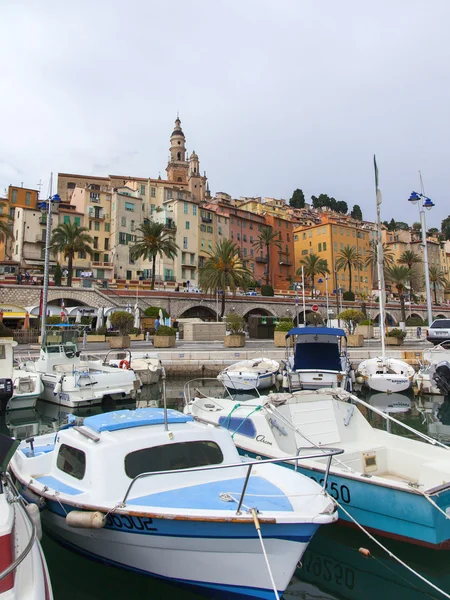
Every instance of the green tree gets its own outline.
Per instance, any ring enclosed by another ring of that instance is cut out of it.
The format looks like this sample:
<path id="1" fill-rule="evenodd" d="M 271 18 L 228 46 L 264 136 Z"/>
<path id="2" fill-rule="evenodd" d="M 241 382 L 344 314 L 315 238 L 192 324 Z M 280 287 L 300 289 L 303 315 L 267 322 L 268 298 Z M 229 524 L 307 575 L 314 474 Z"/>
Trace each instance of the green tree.
<path id="1" fill-rule="evenodd" d="M 348 212 L 348 204 L 344 201 L 337 201 L 336 199 L 325 194 L 321 194 L 317 197 L 315 196 L 311 196 L 312 204 L 314 208 L 318 208 L 327 207 L 337 212 L 345 214 Z"/>
<path id="2" fill-rule="evenodd" d="M 433 285 L 434 299 L 435 304 L 437 304 L 437 288 L 440 287 L 447 288 L 448 282 L 446 278 L 445 273 L 440 267 L 434 266 L 429 266 L 429 279 L 431 284 Z"/>
<path id="3" fill-rule="evenodd" d="M 410 285 L 410 294 L 414 293 L 413 292 L 413 288 L 412 281 L 413 274 L 412 270 L 414 265 L 422 262 L 421 258 L 418 254 L 411 250 L 405 250 L 401 255 L 399 259 L 399 264 L 406 265 L 409 269 L 411 274 L 409 283 Z"/>
<path id="4" fill-rule="evenodd" d="M 315 278 L 318 275 L 325 275 L 330 273 L 328 266 L 327 260 L 321 258 L 315 254 L 309 254 L 299 261 L 303 268 L 305 277 L 311 278 L 311 297 L 314 298 Z M 296 274 L 298 276 L 302 275 L 302 270 L 303 269 L 299 268 Z"/>
<path id="5" fill-rule="evenodd" d="M 348 210 L 348 206 L 346 202 L 344 201 L 337 201 L 335 206 L 334 209 L 337 212 L 344 214 L 347 214 Z"/>
<path id="6" fill-rule="evenodd" d="M 225 315 L 226 292 L 228 287 L 234 294 L 238 287 L 246 289 L 248 285 L 248 281 L 253 278 L 253 274 L 248 268 L 244 267 L 239 255 L 239 247 L 228 238 L 217 243 L 214 252 L 208 253 L 208 257 L 203 267 L 199 269 L 199 285 L 206 293 L 211 292 L 221 291 L 221 317 Z"/>
<path id="7" fill-rule="evenodd" d="M 62 278 L 62 270 L 59 262 L 57 262 L 54 272 L 53 277 L 54 282 L 56 286 L 61 286 Z"/>
<path id="8" fill-rule="evenodd" d="M 421 230 L 421 223 L 419 222 L 414 222 L 412 226 L 412 230 L 413 229 L 418 232 L 422 231 Z"/>
<path id="9" fill-rule="evenodd" d="M 165 256 L 172 259 L 177 255 L 179 248 L 175 242 L 173 236 L 173 232 L 166 229 L 164 224 L 150 220 L 146 220 L 136 228 L 137 238 L 135 244 L 131 247 L 130 252 L 131 257 L 135 260 L 141 258 L 152 261 L 151 289 L 154 290 L 156 274 L 156 258 L 159 254 L 161 258 Z"/>
<path id="10" fill-rule="evenodd" d="M 303 191 L 300 189 L 296 189 L 293 193 L 293 194 L 289 201 L 289 205 L 294 208 L 304 208 L 305 204 L 305 197 Z"/>
<path id="11" fill-rule="evenodd" d="M 356 309 L 347 309 L 338 314 L 338 319 L 343 320 L 347 328 L 349 334 L 352 335 L 354 332 L 358 323 L 362 321 L 365 317 L 365 314 L 363 312 Z"/>
<path id="12" fill-rule="evenodd" d="M 362 257 L 354 246 L 347 245 L 338 253 L 336 261 L 336 268 L 338 271 L 342 270 L 346 271 L 348 268 L 349 274 L 349 291 L 352 291 L 352 269 L 354 268 L 358 270 L 362 270 L 364 263 Z"/>
<path id="13" fill-rule="evenodd" d="M 392 265 L 386 269 L 386 276 L 389 282 L 396 288 L 398 296 L 400 301 L 402 321 L 406 322 L 405 300 L 404 296 L 404 292 L 406 288 L 406 284 L 410 281 L 411 274 L 411 270 L 407 266 L 403 265 Z"/>
<path id="14" fill-rule="evenodd" d="M 378 246 L 376 240 L 371 240 L 368 252 L 365 259 L 365 265 L 370 267 L 372 271 L 374 283 L 378 281 L 377 272 L 378 250 Z M 394 264 L 394 255 L 390 247 L 383 243 L 382 243 L 384 263 L 385 268 L 390 266 Z"/>
<path id="15" fill-rule="evenodd" d="M 120 335 L 125 335 L 129 333 L 133 326 L 134 318 L 132 314 L 126 311 L 122 311 L 118 310 L 120 311 L 115 311 L 111 314 L 110 319 L 113 328 L 119 330 Z"/>
<path id="16" fill-rule="evenodd" d="M 362 221 L 363 218 L 362 211 L 359 205 L 354 205 L 352 210 L 350 214 L 352 218 Z"/>
<path id="17" fill-rule="evenodd" d="M 450 214 L 448 217 L 444 219 L 441 223 L 441 232 L 445 240 L 450 240 Z"/>
<path id="18" fill-rule="evenodd" d="M 51 250 L 55 252 L 61 252 L 68 261 L 68 267 L 67 286 L 72 287 L 73 265 L 73 260 L 76 252 L 88 253 L 91 257 L 93 253 L 91 246 L 94 240 L 88 232 L 87 228 L 78 226 L 76 223 L 62 223 L 53 230 L 51 240 Z"/>
<path id="19" fill-rule="evenodd" d="M 433 227 L 434 228 L 430 228 L 426 233 L 428 237 L 435 237 L 439 236 L 439 231 L 437 228 Z"/>
<path id="20" fill-rule="evenodd" d="M 265 248 L 266 254 L 267 263 L 266 272 L 266 285 L 269 285 L 270 281 L 270 251 L 271 247 L 277 247 L 280 251 L 282 247 L 281 241 L 279 239 L 279 235 L 277 232 L 273 231 L 271 227 L 262 227 L 262 228 L 257 238 L 253 244 L 253 246 L 256 250 L 262 252 Z"/>

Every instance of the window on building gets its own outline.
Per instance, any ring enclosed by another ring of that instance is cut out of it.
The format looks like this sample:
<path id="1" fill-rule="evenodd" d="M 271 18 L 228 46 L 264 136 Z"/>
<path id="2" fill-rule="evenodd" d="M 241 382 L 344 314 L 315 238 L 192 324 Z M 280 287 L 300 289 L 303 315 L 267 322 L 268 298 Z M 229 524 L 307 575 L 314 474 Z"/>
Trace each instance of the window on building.
<path id="1" fill-rule="evenodd" d="M 350 235 L 350 231 L 348 228 L 346 231 L 346 236 L 349 237 Z"/>
<path id="2" fill-rule="evenodd" d="M 127 211 L 134 212 L 135 208 L 135 207 L 134 203 L 130 202 L 125 202 L 125 210 Z"/>
<path id="3" fill-rule="evenodd" d="M 93 256 L 94 263 L 95 262 L 100 262 L 100 254 L 96 252 L 95 252 Z"/>
<path id="4" fill-rule="evenodd" d="M 327 246 L 326 242 L 323 242 L 323 251 L 326 251 L 327 250 Z"/>
<path id="5" fill-rule="evenodd" d="M 173 196 L 172 191 L 173 190 L 167 190 L 167 199 L 172 199 Z"/>
<path id="6" fill-rule="evenodd" d="M 208 242 L 208 251 L 211 252 L 212 252 L 212 242 L 210 239 Z"/>
<path id="7" fill-rule="evenodd" d="M 81 259 L 86 259 L 86 253 L 84 251 L 80 251 L 79 253 L 78 251 L 78 258 Z"/>
<path id="8" fill-rule="evenodd" d="M 98 239 L 99 239 L 98 237 L 94 237 L 93 240 L 93 245 L 94 249 L 97 249 L 98 247 Z"/>
<path id="9" fill-rule="evenodd" d="M 99 221 L 95 221 L 94 224 L 94 229 L 95 231 L 99 231 L 100 229 L 100 223 Z"/>
<path id="10" fill-rule="evenodd" d="M 127 222 L 126 217 L 121 217 L 121 225 L 122 227 L 126 227 L 127 226 Z"/>
<path id="11" fill-rule="evenodd" d="M 109 254 L 104 254 L 103 257 L 104 262 L 107 263 L 109 262 Z"/>
<path id="12" fill-rule="evenodd" d="M 239 231 L 237 234 L 237 240 L 240 241 L 241 237 Z"/>
<path id="13" fill-rule="evenodd" d="M 344 232 L 342 228 L 340 228 L 340 235 L 344 235 Z"/>
<path id="14" fill-rule="evenodd" d="M 74 217 L 74 223 L 78 226 L 82 225 L 81 224 L 81 221 L 80 217 Z"/>
<path id="15" fill-rule="evenodd" d="M 243 256 L 246 257 L 247 255 L 247 249 L 245 246 L 243 249 Z"/>
<path id="16" fill-rule="evenodd" d="M 207 232 L 209 233 L 213 233 L 213 228 L 211 226 L 207 226 Z"/>
<path id="17" fill-rule="evenodd" d="M 127 240 L 126 233 L 122 232 L 119 232 L 119 244 L 124 245 L 128 244 L 127 243 Z"/>
<path id="18" fill-rule="evenodd" d="M 17 190 L 13 189 L 12 192 L 12 203 L 16 203 L 17 201 Z"/>
<path id="19" fill-rule="evenodd" d="M 151 187 L 151 197 L 155 197 L 156 195 L 156 189 L 155 187 Z"/>
<path id="20" fill-rule="evenodd" d="M 334 242 L 333 245 L 335 251 L 337 251 L 338 247 L 338 243 L 336 242 Z"/>
<path id="21" fill-rule="evenodd" d="M 183 239 L 183 248 L 186 249 L 187 249 L 188 245 L 188 239 L 189 238 L 185 237 Z"/>
<path id="22" fill-rule="evenodd" d="M 222 235 L 222 229 L 220 225 L 218 228 L 218 235 Z"/>
<path id="23" fill-rule="evenodd" d="M 63 219 L 63 223 L 66 224 L 70 224 L 70 217 L 69 215 L 65 215 Z"/>
<path id="24" fill-rule="evenodd" d="M 133 232 L 135 229 L 135 221 L 133 220 L 131 220 L 130 225 L 130 230 Z"/>
<path id="25" fill-rule="evenodd" d="M 201 239 L 201 250 L 204 250 L 205 248 L 205 243 L 204 239 Z"/>
<path id="26" fill-rule="evenodd" d="M 140 193 L 141 195 L 145 195 L 146 189 L 145 185 L 143 184 L 141 184 L 140 187 Z"/>
<path id="27" fill-rule="evenodd" d="M 132 272 L 131 270 L 127 270 L 126 273 L 126 278 L 127 280 L 131 280 L 132 278 Z"/>
<path id="28" fill-rule="evenodd" d="M 31 192 L 26 192 L 26 198 L 25 202 L 26 206 L 30 206 L 31 204 Z"/>
<path id="29" fill-rule="evenodd" d="M 319 243 L 318 246 L 318 252 L 321 252 L 322 250 L 322 243 Z"/>
<path id="30" fill-rule="evenodd" d="M 341 241 L 340 246 L 341 251 L 344 247 L 344 245 Z"/>
<path id="31" fill-rule="evenodd" d="M 186 221 L 185 224 L 185 229 L 188 230 L 190 229 L 190 221 Z"/>
<path id="32" fill-rule="evenodd" d="M 106 223 L 105 221 L 104 226 L 104 231 L 106 232 L 110 232 L 110 223 Z"/>
<path id="33" fill-rule="evenodd" d="M 243 234 L 243 241 L 246 242 L 247 240 L 247 238 L 246 234 Z"/>
<path id="34" fill-rule="evenodd" d="M 109 250 L 109 238 L 105 238 L 104 241 L 104 250 Z"/>
<path id="35" fill-rule="evenodd" d="M 192 212 L 193 216 L 196 216 L 197 214 L 197 205 L 193 205 L 192 208 Z"/>
<path id="36" fill-rule="evenodd" d="M 184 214 L 188 214 L 188 210 L 189 204 L 186 202 L 184 202 Z"/>

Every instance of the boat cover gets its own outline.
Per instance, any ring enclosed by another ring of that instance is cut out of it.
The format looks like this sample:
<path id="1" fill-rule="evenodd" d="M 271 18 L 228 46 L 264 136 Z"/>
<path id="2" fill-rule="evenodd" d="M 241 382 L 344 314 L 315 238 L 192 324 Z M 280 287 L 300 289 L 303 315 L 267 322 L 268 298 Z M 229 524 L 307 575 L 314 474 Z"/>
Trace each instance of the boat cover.
<path id="1" fill-rule="evenodd" d="M 305 344 L 299 343 L 296 344 L 294 359 L 294 370 L 321 370 L 342 371 L 341 359 L 338 344 L 322 343 L 318 342 Z"/>
<path id="2" fill-rule="evenodd" d="M 293 335 L 331 335 L 339 337 L 346 337 L 346 334 L 344 330 L 339 328 L 315 327 L 299 327 L 291 329 L 286 335 L 286 338 Z"/>
<path id="3" fill-rule="evenodd" d="M 164 424 L 164 408 L 141 408 L 134 410 L 127 410 L 127 409 L 101 414 L 90 416 L 84 419 L 84 425 L 99 433 L 105 431 L 113 431 L 136 427 L 152 425 Z M 172 409 L 167 409 L 167 420 L 169 424 L 182 423 L 193 421 L 193 417 Z"/>

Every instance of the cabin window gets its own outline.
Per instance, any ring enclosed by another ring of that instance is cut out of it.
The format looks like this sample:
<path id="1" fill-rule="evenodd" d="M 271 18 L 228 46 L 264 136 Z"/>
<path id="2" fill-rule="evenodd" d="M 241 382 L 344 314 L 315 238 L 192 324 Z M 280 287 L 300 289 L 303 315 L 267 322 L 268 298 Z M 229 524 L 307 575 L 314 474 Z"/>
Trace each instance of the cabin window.
<path id="1" fill-rule="evenodd" d="M 0 360 L 5 360 L 6 358 L 6 349 L 4 345 L 1 345 L 0 348 Z"/>
<path id="2" fill-rule="evenodd" d="M 80 450 L 64 444 L 62 444 L 59 450 L 57 460 L 57 468 L 66 473 L 80 480 L 84 478 L 86 467 L 86 460 L 85 453 Z"/>
<path id="3" fill-rule="evenodd" d="M 142 473 L 156 471 L 162 471 L 189 468 L 219 464 L 223 463 L 223 455 L 221 450 L 215 442 L 211 441 L 195 441 L 193 442 L 183 442 L 163 445 L 139 450 L 128 454 L 125 458 L 125 471 L 128 477 L 133 478 Z"/>
<path id="4" fill-rule="evenodd" d="M 231 431 L 237 432 L 241 435 L 252 438 L 255 438 L 257 432 L 254 424 L 251 419 L 245 418 L 232 417 L 226 416 L 228 417 L 219 417 L 219 425 Z"/>

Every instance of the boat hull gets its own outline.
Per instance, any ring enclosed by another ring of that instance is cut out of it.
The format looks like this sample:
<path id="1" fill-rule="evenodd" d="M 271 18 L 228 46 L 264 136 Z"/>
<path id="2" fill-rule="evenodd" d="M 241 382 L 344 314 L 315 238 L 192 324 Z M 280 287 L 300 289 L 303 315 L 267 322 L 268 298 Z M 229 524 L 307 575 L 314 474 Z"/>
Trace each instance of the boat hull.
<path id="1" fill-rule="evenodd" d="M 10 398 L 7 404 L 7 411 L 20 410 L 31 409 L 35 408 L 37 401 L 40 396 L 40 392 L 35 393 L 14 395 Z"/>
<path id="2" fill-rule="evenodd" d="M 343 372 L 321 371 L 297 371 L 288 372 L 289 386 L 290 391 L 309 390 L 315 390 L 325 388 L 334 388 L 347 389 L 348 378 L 347 374 Z"/>
<path id="3" fill-rule="evenodd" d="M 250 374 L 233 372 L 228 372 L 226 376 L 218 376 L 218 379 L 229 389 L 240 391 L 248 391 L 258 389 L 260 390 L 270 388 L 275 382 L 275 373 L 270 373 L 258 376 L 254 374 Z"/>
<path id="4" fill-rule="evenodd" d="M 327 484 L 327 490 L 357 522 L 373 532 L 386 537 L 435 549 L 450 549 L 450 520 L 446 519 L 422 494 L 416 493 L 413 489 L 406 491 L 371 482 L 371 480 L 361 481 L 348 476 L 330 473 Z M 444 511 L 450 511 L 450 487 L 432 496 L 433 501 Z M 299 463 L 298 471 L 319 483 L 323 483 L 324 473 L 322 469 L 305 467 Z M 237 445 L 240 454 L 252 458 L 272 458 L 272 456 L 256 453 Z M 350 517 L 338 506 L 339 524 L 357 526 Z M 294 465 L 281 463 L 285 467 L 294 469 Z"/>
<path id="5" fill-rule="evenodd" d="M 194 521 L 151 519 L 143 516 L 110 514 L 105 529 L 77 529 L 68 527 L 62 507 L 51 501 L 42 515 L 44 525 L 51 535 L 64 544 L 93 558 L 112 565 L 185 585 L 208 590 L 208 597 L 229 598 L 251 598 L 272 599 L 274 594 L 267 571 L 255 527 L 251 524 L 215 523 Z M 263 524 L 261 530 L 272 571 L 277 574 L 276 583 L 280 597 L 288 585 L 296 567 L 318 526 L 309 524 L 299 525 Z M 277 528 L 276 537 L 272 537 L 271 528 Z M 64 509 L 70 510 L 70 506 L 64 505 Z"/>
<path id="6" fill-rule="evenodd" d="M 374 374 L 364 378 L 366 385 L 375 391 L 390 393 L 394 393 L 407 390 L 410 386 L 410 378 L 387 373 L 385 374 Z"/>
<path id="7" fill-rule="evenodd" d="M 122 400 L 129 397 L 133 399 L 136 397 L 136 392 L 134 389 L 116 388 L 102 388 L 102 394 L 91 389 L 69 389 L 60 391 L 55 393 L 56 377 L 48 374 L 42 374 L 43 390 L 41 397 L 45 401 L 70 408 L 84 407 L 95 405 L 100 405 L 105 399 L 109 398 L 113 400 Z"/>

